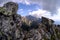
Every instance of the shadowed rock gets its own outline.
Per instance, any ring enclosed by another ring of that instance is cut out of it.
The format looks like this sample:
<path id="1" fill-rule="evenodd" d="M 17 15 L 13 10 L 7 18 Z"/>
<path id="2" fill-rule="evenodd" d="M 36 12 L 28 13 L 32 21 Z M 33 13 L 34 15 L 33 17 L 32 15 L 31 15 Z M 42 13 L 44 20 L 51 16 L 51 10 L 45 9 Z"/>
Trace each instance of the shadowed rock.
<path id="1" fill-rule="evenodd" d="M 11 15 L 16 14 L 16 13 L 18 9 L 18 4 L 13 2 L 9 2 L 3 5 L 5 6 L 1 7 L 0 8 L 0 12 L 1 12 L 5 15 Z"/>
<path id="2" fill-rule="evenodd" d="M 2 39 L 1 40 L 16 40 L 18 37 L 17 37 L 17 34 L 19 35 L 20 32 L 19 33 L 17 32 L 17 28 L 20 28 L 21 27 L 21 16 L 16 13 L 18 8 L 18 4 L 15 3 L 13 2 L 8 2 L 8 3 L 4 4 L 4 6 L 3 7 L 0 7 L 0 33 L 1 33 L 0 35 L 1 35 L 0 37 L 2 37 Z M 18 29 L 19 32 L 19 29 Z M 17 32 L 17 33 L 16 33 Z"/>
<path id="3" fill-rule="evenodd" d="M 14 2 L 8 2 L 8 3 L 4 4 L 4 6 L 3 7 L 0 7 L 0 40 L 60 40 L 60 25 L 55 25 L 53 20 L 43 17 L 41 19 L 35 18 L 35 17 L 31 18 L 32 16 L 29 16 L 29 17 L 27 16 L 26 18 L 25 17 L 22 17 L 16 13 L 18 8 L 18 4 L 15 3 Z M 35 20 L 35 19 L 37 19 Z M 34 20 L 32 21 L 32 20 Z M 27 18 L 28 17 L 28 18 Z"/>

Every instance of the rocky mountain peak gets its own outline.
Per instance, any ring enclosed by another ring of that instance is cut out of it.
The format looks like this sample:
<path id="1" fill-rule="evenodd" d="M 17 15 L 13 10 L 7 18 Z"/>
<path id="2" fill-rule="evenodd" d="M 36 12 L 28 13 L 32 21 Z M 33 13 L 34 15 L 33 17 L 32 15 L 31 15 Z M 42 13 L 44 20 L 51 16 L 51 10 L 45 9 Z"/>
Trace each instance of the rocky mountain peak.
<path id="1" fill-rule="evenodd" d="M 17 4 L 13 2 L 9 2 L 3 5 L 5 6 L 1 7 L 0 8 L 0 40 L 60 40 L 60 25 L 55 25 L 53 20 L 43 17 L 40 19 L 41 18 L 36 18 L 32 16 L 23 17 L 20 15 L 19 15 L 16 13 L 18 8 L 18 4 Z"/>
<path id="2" fill-rule="evenodd" d="M 2 12 L 4 15 L 13 15 L 13 14 L 16 14 L 17 11 L 18 10 L 18 4 L 13 2 L 9 2 L 5 4 L 5 3 L 3 7 L 0 7 L 0 12 Z M 2 11 L 1 10 L 2 10 Z"/>
<path id="3" fill-rule="evenodd" d="M 48 18 L 42 17 L 42 21 L 40 21 L 44 24 L 48 24 L 51 25 L 55 22 L 53 20 Z"/>

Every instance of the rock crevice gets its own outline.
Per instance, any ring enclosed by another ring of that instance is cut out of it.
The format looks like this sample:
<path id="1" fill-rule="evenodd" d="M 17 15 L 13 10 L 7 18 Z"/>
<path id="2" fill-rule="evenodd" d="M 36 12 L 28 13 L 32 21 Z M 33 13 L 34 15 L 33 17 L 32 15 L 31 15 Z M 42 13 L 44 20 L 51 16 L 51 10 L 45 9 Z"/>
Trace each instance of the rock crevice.
<path id="1" fill-rule="evenodd" d="M 53 20 L 44 17 L 42 17 L 42 20 L 39 19 L 40 21 L 38 21 L 38 18 L 37 21 L 35 20 L 32 21 L 32 19 L 30 20 L 27 18 L 21 16 L 22 16 L 17 14 L 16 12 L 17 12 L 18 9 L 18 4 L 14 3 L 14 2 L 8 2 L 8 3 L 4 4 L 4 6 L 3 7 L 0 7 L 0 40 L 60 40 L 60 29 L 59 28 L 60 28 L 60 25 L 55 25 Z M 34 19 L 36 19 L 35 17 Z M 37 21 L 38 21 L 38 22 Z M 40 22 L 41 21 L 41 22 Z"/>

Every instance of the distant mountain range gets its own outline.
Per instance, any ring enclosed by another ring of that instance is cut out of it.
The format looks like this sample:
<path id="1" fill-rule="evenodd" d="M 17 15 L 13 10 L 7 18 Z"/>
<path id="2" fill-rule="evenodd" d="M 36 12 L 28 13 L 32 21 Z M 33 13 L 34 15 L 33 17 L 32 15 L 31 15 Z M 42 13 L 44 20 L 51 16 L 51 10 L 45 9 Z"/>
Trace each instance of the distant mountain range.
<path id="1" fill-rule="evenodd" d="M 31 21 L 35 21 L 39 23 L 41 22 L 41 18 L 37 18 L 33 16 L 29 15 L 25 17 L 27 18 L 27 19 Z M 59 23 L 60 25 L 60 21 L 55 21 L 54 24 L 58 25 Z"/>
<path id="2" fill-rule="evenodd" d="M 37 18 L 33 16 L 29 15 L 25 17 L 27 18 L 27 19 L 31 21 L 35 21 L 39 23 L 41 22 L 41 18 Z"/>

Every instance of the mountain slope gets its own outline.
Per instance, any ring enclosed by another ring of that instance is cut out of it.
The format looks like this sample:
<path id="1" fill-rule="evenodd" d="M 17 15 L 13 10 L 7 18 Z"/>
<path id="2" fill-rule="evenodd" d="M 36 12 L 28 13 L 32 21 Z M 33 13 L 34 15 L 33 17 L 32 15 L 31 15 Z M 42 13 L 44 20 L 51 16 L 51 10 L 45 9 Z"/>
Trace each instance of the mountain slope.
<path id="1" fill-rule="evenodd" d="M 37 18 L 33 16 L 29 15 L 25 17 L 27 18 L 27 19 L 31 21 L 35 21 L 39 23 L 41 22 L 41 18 Z"/>
<path id="2" fill-rule="evenodd" d="M 22 16 L 17 14 L 16 12 L 18 8 L 18 5 L 16 3 L 12 2 L 10 2 L 6 3 L 3 7 L 0 7 L 0 40 L 60 40 L 60 25 L 55 25 L 53 20 L 43 17 L 41 19 L 39 18 L 34 17 L 30 15 L 26 17 L 22 17 Z M 16 8 L 16 9 L 15 10 L 15 8 Z M 8 9 L 8 10 L 7 11 L 7 9 Z"/>

